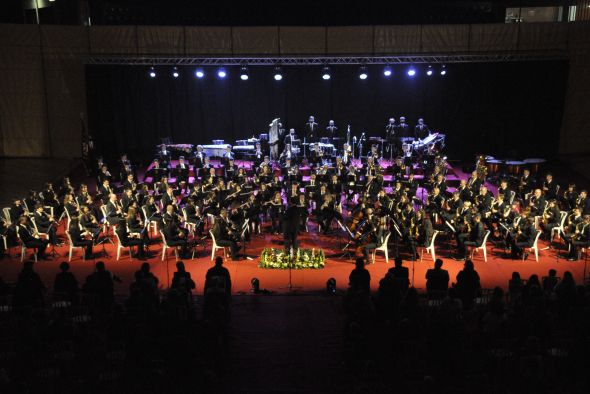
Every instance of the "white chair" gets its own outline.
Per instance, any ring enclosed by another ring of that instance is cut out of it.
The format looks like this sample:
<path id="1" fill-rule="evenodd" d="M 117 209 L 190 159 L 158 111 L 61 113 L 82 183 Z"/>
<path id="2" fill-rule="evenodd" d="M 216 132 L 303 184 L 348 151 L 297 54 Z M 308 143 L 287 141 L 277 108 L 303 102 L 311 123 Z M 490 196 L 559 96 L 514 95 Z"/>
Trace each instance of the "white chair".
<path id="1" fill-rule="evenodd" d="M 116 260 L 119 261 L 121 253 L 121 250 L 126 248 L 122 244 L 118 234 L 116 230 L 116 226 L 113 226 L 113 231 L 117 240 L 116 246 L 117 250 L 117 255 Z M 131 246 L 128 246 L 129 256 L 130 260 L 132 260 L 132 250 Z"/>
<path id="2" fill-rule="evenodd" d="M 560 215 L 559 226 L 554 227 L 551 229 L 550 240 L 551 242 L 555 236 L 554 233 L 555 232 L 559 240 L 561 237 L 561 233 L 565 231 L 564 226 L 568 213 L 567 211 L 560 211 Z"/>
<path id="3" fill-rule="evenodd" d="M 388 243 L 391 232 L 385 237 L 385 238 L 383 243 L 372 251 L 372 263 L 376 262 L 375 261 L 376 252 L 379 251 L 383 251 L 385 256 L 386 264 L 388 263 Z"/>
<path id="4" fill-rule="evenodd" d="M 474 253 L 479 250 L 483 250 L 484 262 L 487 262 L 487 249 L 486 247 L 488 238 L 491 232 L 488 229 L 485 234 L 481 245 L 473 248 L 470 259 L 473 259 Z"/>
<path id="5" fill-rule="evenodd" d="M 49 234 L 47 233 L 43 233 L 39 232 L 36 224 L 35 219 L 32 215 L 30 218 L 31 222 L 32 223 L 35 230 L 40 237 L 45 237 L 48 241 L 49 237 Z"/>
<path id="6" fill-rule="evenodd" d="M 186 211 L 186 210 L 183 206 L 182 211 L 182 212 L 184 220 L 184 225 L 187 230 L 192 233 L 193 232 L 195 231 L 196 227 L 196 223 L 192 223 L 188 221 L 188 217 Z"/>
<path id="7" fill-rule="evenodd" d="M 3 207 L 3 212 L 5 219 L 7 227 L 11 225 L 12 224 L 11 217 L 10 213 L 11 209 L 10 207 L 5 207 L 4 209 Z"/>
<path id="8" fill-rule="evenodd" d="M 21 263 L 23 262 L 25 257 L 27 253 L 27 249 L 28 249 L 25 244 L 20 237 L 19 230 L 19 226 L 16 227 L 16 232 L 17 236 L 21 242 Z M 30 248 L 33 249 L 34 257 L 34 261 L 37 262 L 37 248 Z"/>
<path id="9" fill-rule="evenodd" d="M 149 218 L 144 206 L 140 208 L 143 214 L 144 220 L 144 221 L 148 226 L 148 232 L 151 228 L 153 235 L 157 235 L 158 231 L 158 221 L 153 219 L 148 221 Z"/>
<path id="10" fill-rule="evenodd" d="M 512 205 L 515 197 L 516 193 L 514 190 L 510 190 L 509 203 L 511 205 Z"/>
<path id="11" fill-rule="evenodd" d="M 212 245 L 211 260 L 213 260 L 216 252 L 218 251 L 216 250 L 222 249 L 224 253 L 224 258 L 228 259 L 227 258 L 227 247 L 223 246 L 219 246 L 216 241 L 215 237 L 212 231 L 213 230 L 209 230 L 209 233 L 211 237 L 212 241 Z"/>
<path id="12" fill-rule="evenodd" d="M 68 261 L 71 262 L 73 251 L 75 249 L 81 249 L 82 251 L 82 260 L 85 261 L 85 247 L 83 246 L 74 246 L 69 230 L 66 230 L 65 233 L 67 237 L 69 246 L 69 256 Z"/>
<path id="13" fill-rule="evenodd" d="M 440 231 L 436 230 L 435 230 L 433 234 L 430 242 L 428 246 L 426 247 L 421 249 L 420 257 L 420 261 L 422 262 L 424 253 L 430 253 L 432 257 L 433 262 L 434 261 L 436 260 L 435 247 L 435 240 Z"/>
<path id="14" fill-rule="evenodd" d="M 169 249 L 173 249 L 175 254 L 175 257 L 178 262 L 179 259 L 178 252 L 177 248 L 173 246 L 169 246 L 167 242 L 166 238 L 163 232 L 161 230 L 160 233 L 162 240 L 163 244 L 162 251 L 162 256 L 161 260 L 164 261 L 164 259 L 166 256 L 166 250 Z"/>
<path id="15" fill-rule="evenodd" d="M 8 247 L 7 238 L 7 236 L 5 235 L 0 235 L 0 240 L 1 238 L 4 248 L 4 249 L 10 258 L 10 251 Z"/>
<path id="16" fill-rule="evenodd" d="M 525 250 L 528 249 L 531 253 L 534 252 L 536 261 L 537 262 L 539 261 L 538 257 L 539 251 L 538 245 L 538 241 L 542 233 L 542 231 L 538 231 L 535 238 L 533 245 L 529 248 L 525 248 Z M 523 255 L 522 259 L 524 262 L 525 257 L 524 252 Z"/>

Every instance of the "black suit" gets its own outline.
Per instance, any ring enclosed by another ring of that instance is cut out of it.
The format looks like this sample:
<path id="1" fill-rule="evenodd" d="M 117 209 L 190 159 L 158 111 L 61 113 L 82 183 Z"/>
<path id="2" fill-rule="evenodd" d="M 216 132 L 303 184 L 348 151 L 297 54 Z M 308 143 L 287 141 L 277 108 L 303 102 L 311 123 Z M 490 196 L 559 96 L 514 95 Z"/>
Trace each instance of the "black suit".
<path id="1" fill-rule="evenodd" d="M 122 224 L 117 227 L 116 231 L 122 246 L 127 247 L 138 246 L 138 254 L 140 258 L 145 255 L 144 246 L 144 242 L 142 239 L 129 237 L 129 233 L 128 233 L 126 224 Z"/>
<path id="2" fill-rule="evenodd" d="M 93 241 L 91 240 L 84 239 L 81 234 L 80 228 L 79 228 L 78 224 L 73 224 L 69 229 L 70 238 L 71 238 L 73 246 L 81 246 L 85 248 L 85 258 L 90 259 L 92 256 L 92 251 Z"/>
<path id="3" fill-rule="evenodd" d="M 304 129 L 306 138 L 306 142 L 310 143 L 317 142 L 319 139 L 319 131 L 318 124 L 314 122 L 310 123 L 309 121 L 307 124 L 306 122 Z"/>
<path id="4" fill-rule="evenodd" d="M 48 215 L 43 212 L 39 213 L 40 212 L 35 212 L 34 216 L 35 222 L 37 229 L 40 233 L 44 233 L 48 234 L 49 240 L 51 244 L 56 245 L 59 243 L 59 239 L 57 237 L 56 231 L 57 223 L 50 222 Z"/>
<path id="5" fill-rule="evenodd" d="M 466 255 L 467 250 L 465 246 L 473 246 L 478 247 L 482 244 L 485 233 L 484 224 L 481 221 L 472 226 L 470 233 L 457 234 L 457 243 L 460 256 L 461 255 Z"/>
<path id="6" fill-rule="evenodd" d="M 229 223 L 221 217 L 216 217 L 212 231 L 216 241 L 217 245 L 222 246 L 229 246 L 231 252 L 232 260 L 236 260 L 239 251 L 239 247 L 235 241 L 231 237 L 229 233 Z"/>
<path id="7" fill-rule="evenodd" d="M 423 139 L 427 137 L 430 133 L 430 131 L 427 125 L 425 124 L 419 125 L 421 124 L 417 124 L 414 129 L 414 138 L 419 139 Z"/>
<path id="8" fill-rule="evenodd" d="M 50 241 L 34 237 L 28 227 L 24 225 L 18 225 L 17 227 L 18 235 L 24 244 L 28 248 L 34 248 L 38 249 L 38 254 L 42 259 L 45 255 L 45 251 Z"/>

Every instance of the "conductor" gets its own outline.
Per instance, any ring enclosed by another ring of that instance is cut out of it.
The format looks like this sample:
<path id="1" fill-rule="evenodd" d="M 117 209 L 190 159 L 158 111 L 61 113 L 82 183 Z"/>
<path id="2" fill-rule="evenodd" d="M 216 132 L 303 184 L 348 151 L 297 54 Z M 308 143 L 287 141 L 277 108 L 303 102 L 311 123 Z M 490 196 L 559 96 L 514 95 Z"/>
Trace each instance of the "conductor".
<path id="1" fill-rule="evenodd" d="M 286 211 L 284 215 L 283 226 L 283 232 L 285 249 L 285 253 L 290 253 L 291 248 L 293 248 L 293 254 L 295 254 L 299 245 L 297 240 L 300 223 L 301 208 L 296 205 L 291 205 Z"/>

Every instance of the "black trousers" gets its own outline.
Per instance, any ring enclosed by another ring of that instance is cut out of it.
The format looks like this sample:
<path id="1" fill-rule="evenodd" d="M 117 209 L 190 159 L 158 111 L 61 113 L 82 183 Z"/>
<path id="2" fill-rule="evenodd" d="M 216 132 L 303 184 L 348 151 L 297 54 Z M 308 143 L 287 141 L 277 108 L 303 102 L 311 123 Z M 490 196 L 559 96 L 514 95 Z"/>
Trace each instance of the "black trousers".
<path id="1" fill-rule="evenodd" d="M 38 225 L 38 229 L 40 233 L 47 233 L 49 238 L 49 242 L 53 245 L 57 245 L 59 243 L 59 239 L 57 236 L 56 229 L 56 225 L 51 225 L 47 227 L 39 226 Z"/>
<path id="2" fill-rule="evenodd" d="M 134 238 L 129 238 L 127 244 L 123 246 L 129 247 L 138 246 L 138 254 L 139 256 L 143 256 L 145 255 L 144 242 L 142 239 Z"/>
<path id="3" fill-rule="evenodd" d="M 24 245 L 28 248 L 34 248 L 38 249 L 38 254 L 41 258 L 45 256 L 45 251 L 49 243 L 49 241 L 48 240 L 40 239 L 34 239 L 32 240 L 31 240 L 27 243 Z"/>
<path id="4" fill-rule="evenodd" d="M 74 243 L 74 246 L 79 247 L 81 247 L 80 246 L 85 248 L 85 257 L 87 258 L 91 258 L 92 254 L 93 241 L 91 240 L 83 240 Z"/>
<path id="5" fill-rule="evenodd" d="M 284 242 L 285 252 L 288 254 L 292 246 L 294 253 L 295 253 L 298 248 L 299 244 L 297 239 L 298 235 L 298 234 L 297 230 L 293 232 L 286 232 L 282 235 L 284 235 Z"/>
<path id="6" fill-rule="evenodd" d="M 235 241 L 226 239 L 219 239 L 221 240 L 217 240 L 217 245 L 222 246 L 226 246 L 230 247 L 230 249 L 232 260 L 236 260 L 239 251 L 239 247 L 237 243 Z"/>

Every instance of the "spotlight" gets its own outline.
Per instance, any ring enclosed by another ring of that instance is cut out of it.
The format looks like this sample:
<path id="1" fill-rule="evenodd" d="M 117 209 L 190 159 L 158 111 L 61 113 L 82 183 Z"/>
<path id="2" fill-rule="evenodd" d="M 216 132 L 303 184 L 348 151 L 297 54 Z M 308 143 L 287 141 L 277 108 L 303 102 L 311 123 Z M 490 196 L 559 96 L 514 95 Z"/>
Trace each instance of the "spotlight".
<path id="1" fill-rule="evenodd" d="M 217 73 L 218 77 L 222 79 L 226 77 L 227 75 L 227 73 L 225 69 L 224 68 L 220 68 Z"/>
<path id="2" fill-rule="evenodd" d="M 363 80 L 367 79 L 368 75 L 367 72 L 367 68 L 364 66 L 363 65 L 360 69 L 359 77 L 362 81 Z"/>
<path id="3" fill-rule="evenodd" d="M 277 66 L 276 68 L 275 66 L 275 70 L 274 79 L 277 81 L 281 81 L 283 78 L 281 67 Z"/>
<path id="4" fill-rule="evenodd" d="M 246 66 L 242 66 L 241 70 L 240 75 L 241 80 L 245 81 L 249 79 L 249 77 L 248 70 Z"/>
<path id="5" fill-rule="evenodd" d="M 251 286 L 252 284 L 251 291 L 253 293 L 260 293 L 260 284 L 259 279 L 255 278 L 252 278 L 251 281 Z"/>
<path id="6" fill-rule="evenodd" d="M 393 72 L 391 66 L 387 65 L 385 67 L 383 72 L 384 76 L 389 77 L 391 76 Z"/>
<path id="7" fill-rule="evenodd" d="M 148 74 L 150 78 L 155 78 L 156 76 L 156 72 L 153 66 L 151 68 L 150 66 L 149 74 Z"/>
<path id="8" fill-rule="evenodd" d="M 408 76 L 412 77 L 416 75 L 416 69 L 412 66 L 408 69 L 407 74 Z"/>
<path id="9" fill-rule="evenodd" d="M 426 71 L 427 76 L 432 76 L 433 74 L 433 70 L 431 65 L 429 65 L 427 69 L 427 73 Z"/>
<path id="10" fill-rule="evenodd" d="M 440 73 L 440 75 L 444 76 L 445 74 L 446 76 L 447 71 L 445 65 L 442 65 Z"/>
<path id="11" fill-rule="evenodd" d="M 177 68 L 176 65 L 173 69 L 172 74 L 173 78 L 177 78 L 179 77 L 179 73 Z"/>
<path id="12" fill-rule="evenodd" d="M 336 280 L 332 277 L 331 279 L 330 277 L 326 283 L 326 290 L 328 294 L 335 294 L 336 292 Z"/>
<path id="13" fill-rule="evenodd" d="M 322 78 L 325 80 L 329 80 L 331 79 L 330 68 L 327 66 L 326 65 L 323 69 L 322 74 Z"/>
<path id="14" fill-rule="evenodd" d="M 195 72 L 195 76 L 200 79 L 204 77 L 204 75 L 205 75 L 203 70 L 199 68 Z"/>

